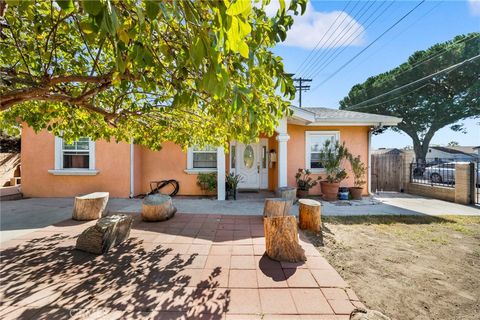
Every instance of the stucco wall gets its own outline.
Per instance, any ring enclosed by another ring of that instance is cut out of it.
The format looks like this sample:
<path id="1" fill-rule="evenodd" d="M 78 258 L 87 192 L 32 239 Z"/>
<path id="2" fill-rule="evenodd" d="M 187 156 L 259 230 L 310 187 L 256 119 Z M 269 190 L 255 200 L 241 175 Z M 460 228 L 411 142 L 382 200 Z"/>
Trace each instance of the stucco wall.
<path id="1" fill-rule="evenodd" d="M 27 197 L 69 197 L 79 194 L 97 191 L 109 191 L 112 197 L 128 197 L 130 193 L 130 145 L 126 143 L 108 143 L 104 141 L 96 141 L 96 169 L 101 172 L 95 176 L 54 176 L 47 171 L 54 168 L 54 136 L 44 131 L 36 134 L 28 127 L 22 131 L 22 190 Z M 180 183 L 180 195 L 199 195 L 203 194 L 196 182 L 197 174 L 188 174 L 184 171 L 187 166 L 187 154 L 177 145 L 167 141 L 161 151 L 152 151 L 140 146 L 134 146 L 134 195 L 149 192 L 149 182 L 154 180 L 175 179 Z M 340 131 L 340 139 L 345 142 L 350 151 L 356 155 L 360 155 L 363 161 L 367 161 L 368 148 L 367 144 L 368 134 L 368 127 L 306 127 L 294 125 L 288 125 L 288 132 L 290 139 L 287 146 L 288 152 L 288 185 L 296 186 L 295 177 L 298 168 L 305 168 L 305 131 Z M 269 170 L 269 189 L 274 191 L 278 184 L 278 161 Z M 268 138 L 268 149 L 276 151 L 278 157 L 278 143 L 274 136 Z M 353 185 L 353 178 L 351 176 L 341 184 L 346 187 Z M 311 191 L 312 195 L 321 193 L 320 187 L 316 186 Z M 226 169 L 229 162 L 227 153 Z M 364 194 L 368 193 L 365 185 Z"/>
<path id="2" fill-rule="evenodd" d="M 21 150 L 22 178 L 22 191 L 25 197 L 64 197 L 93 192 L 98 191 L 109 191 L 111 197 L 128 197 L 130 186 L 130 171 L 129 173 L 130 150 L 129 145 L 125 143 L 110 143 L 103 141 L 96 141 L 96 169 L 100 171 L 98 175 L 92 176 L 54 176 L 47 171 L 54 168 L 54 157 L 55 153 L 54 146 L 54 136 L 45 131 L 41 131 L 37 135 L 31 128 L 25 127 L 22 129 Z"/>
<path id="3" fill-rule="evenodd" d="M 345 142 L 346 146 L 353 155 L 360 155 L 363 162 L 368 166 L 368 127 L 310 127 L 295 125 L 288 125 L 288 132 L 290 139 L 287 144 L 288 154 L 287 164 L 288 166 L 288 185 L 292 186 L 296 186 L 295 175 L 299 168 L 305 168 L 305 158 L 306 154 L 305 139 L 305 131 L 340 131 L 340 140 Z M 350 169 L 350 165 L 347 161 L 345 167 L 349 177 L 340 184 L 348 187 L 353 186 L 353 176 Z M 320 194 L 321 190 L 319 184 L 310 190 L 310 194 Z M 365 196 L 368 192 L 366 183 L 364 187 L 363 193 Z M 325 177 L 325 175 L 319 174 L 312 174 L 315 178 L 319 176 Z M 367 181 L 367 175 L 364 180 Z"/>

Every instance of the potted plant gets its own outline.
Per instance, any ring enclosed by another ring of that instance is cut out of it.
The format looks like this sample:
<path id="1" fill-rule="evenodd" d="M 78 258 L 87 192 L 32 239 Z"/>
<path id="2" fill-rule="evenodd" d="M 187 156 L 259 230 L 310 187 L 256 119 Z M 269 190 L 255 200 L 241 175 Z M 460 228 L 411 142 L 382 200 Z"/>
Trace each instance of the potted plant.
<path id="1" fill-rule="evenodd" d="M 359 155 L 355 157 L 351 156 L 349 158 L 351 165 L 354 178 L 354 186 L 349 188 L 350 193 L 353 200 L 361 200 L 362 196 L 363 186 L 366 182 L 364 179 L 367 169 L 364 163 L 361 160 Z"/>
<path id="2" fill-rule="evenodd" d="M 331 140 L 327 140 L 320 151 L 320 158 L 325 169 L 326 177 L 325 181 L 321 181 L 321 187 L 324 200 L 331 201 L 337 200 L 339 190 L 340 182 L 347 178 L 347 174 L 343 166 L 343 162 L 349 157 L 349 153 L 344 143 L 340 144 L 338 141 L 333 144 Z"/>
<path id="3" fill-rule="evenodd" d="M 212 172 L 210 173 L 199 173 L 197 177 L 197 185 L 199 185 L 201 189 L 202 190 L 211 194 L 215 192 L 217 188 L 217 177 L 216 173 Z"/>
<path id="4" fill-rule="evenodd" d="M 297 197 L 300 198 L 304 198 L 309 195 L 309 190 L 313 187 L 317 185 L 317 181 L 311 177 L 310 178 L 311 173 L 310 170 L 306 169 L 302 169 L 300 168 L 295 176 L 298 189 L 297 190 Z"/>
<path id="5" fill-rule="evenodd" d="M 238 174 L 231 173 L 226 175 L 226 190 L 227 188 L 226 198 L 228 201 L 228 195 L 232 195 L 234 200 L 236 200 L 236 196 L 238 184 L 243 180 L 242 176 Z"/>

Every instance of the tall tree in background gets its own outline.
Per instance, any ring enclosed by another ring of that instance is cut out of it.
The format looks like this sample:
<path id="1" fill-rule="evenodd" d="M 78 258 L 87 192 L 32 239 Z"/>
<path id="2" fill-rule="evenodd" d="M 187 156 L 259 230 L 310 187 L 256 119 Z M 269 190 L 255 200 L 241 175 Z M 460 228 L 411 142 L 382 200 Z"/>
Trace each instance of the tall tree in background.
<path id="1" fill-rule="evenodd" d="M 133 137 L 137 143 L 156 149 L 165 141 L 172 141 L 183 146 L 212 144 L 221 145 L 232 139 L 247 141 L 258 137 L 260 132 L 272 133 L 279 118 L 288 111 L 289 101 L 295 93 L 291 78 L 284 71 L 281 59 L 273 54 L 270 49 L 286 37 L 286 33 L 293 23 L 292 15 L 303 13 L 307 0 L 291 0 L 287 8 L 284 1 L 280 0 L 280 8 L 274 17 L 268 17 L 264 10 L 267 0 L 252 6 L 250 0 L 197 1 L 191 0 L 174 1 L 100 0 L 14 1 L 0 0 L 0 127 L 12 130 L 18 128 L 18 121 L 25 122 L 36 130 L 46 129 L 67 139 L 74 139 L 80 136 L 128 141 Z"/>
<path id="2" fill-rule="evenodd" d="M 466 35 L 461 35 L 448 42 L 437 44 L 424 51 L 419 51 L 410 56 L 407 62 L 385 73 L 367 79 L 364 83 L 355 85 L 340 103 L 341 109 L 396 116 L 404 119 L 394 130 L 401 130 L 412 138 L 415 154 L 418 161 L 425 161 L 431 139 L 438 130 L 448 125 L 453 125 L 449 128 L 455 131 L 464 131 L 464 127 L 456 122 L 471 117 L 480 117 L 480 56 L 480 33 L 471 33 Z M 423 78 L 456 64 L 460 65 L 432 77 L 378 98 L 375 97 Z"/>

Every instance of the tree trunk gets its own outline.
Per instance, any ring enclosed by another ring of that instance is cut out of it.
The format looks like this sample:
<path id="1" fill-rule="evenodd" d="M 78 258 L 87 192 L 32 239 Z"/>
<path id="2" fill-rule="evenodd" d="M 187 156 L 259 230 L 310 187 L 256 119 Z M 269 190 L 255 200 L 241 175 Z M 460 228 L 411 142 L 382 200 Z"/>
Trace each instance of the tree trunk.
<path id="1" fill-rule="evenodd" d="M 290 210 L 292 205 L 292 201 L 287 199 L 277 198 L 266 198 L 264 204 L 264 209 L 263 216 L 265 217 L 286 216 L 290 214 Z"/>
<path id="2" fill-rule="evenodd" d="M 173 204 L 171 197 L 166 195 L 158 194 L 153 194 L 155 195 L 150 195 L 145 198 L 142 203 L 142 211 L 141 215 L 143 221 L 164 221 L 170 219 L 177 211 Z"/>
<path id="3" fill-rule="evenodd" d="M 296 200 L 296 197 L 297 189 L 292 187 L 281 187 L 276 189 L 276 196 L 283 199 L 291 200 L 293 204 Z"/>
<path id="4" fill-rule="evenodd" d="M 319 232 L 321 229 L 321 205 L 318 201 L 307 199 L 299 199 L 299 225 L 300 229 L 304 229 L 316 232 Z"/>
<path id="5" fill-rule="evenodd" d="M 289 262 L 299 262 L 307 260 L 303 248 L 299 245 L 296 218 L 293 216 L 279 216 L 277 217 L 265 217 L 264 222 L 265 244 L 267 256 L 274 260 Z"/>
<path id="6" fill-rule="evenodd" d="M 72 219 L 77 220 L 91 220 L 100 219 L 104 215 L 109 198 L 109 192 L 97 192 L 89 194 L 83 196 L 75 197 L 73 211 L 72 215 Z"/>
<path id="7" fill-rule="evenodd" d="M 122 214 L 120 215 L 115 215 L 104 217 L 98 220 L 97 224 L 86 229 L 78 238 L 76 244 L 76 249 L 96 254 L 103 254 L 109 251 L 111 247 L 115 246 L 128 239 L 133 220 L 132 216 Z"/>

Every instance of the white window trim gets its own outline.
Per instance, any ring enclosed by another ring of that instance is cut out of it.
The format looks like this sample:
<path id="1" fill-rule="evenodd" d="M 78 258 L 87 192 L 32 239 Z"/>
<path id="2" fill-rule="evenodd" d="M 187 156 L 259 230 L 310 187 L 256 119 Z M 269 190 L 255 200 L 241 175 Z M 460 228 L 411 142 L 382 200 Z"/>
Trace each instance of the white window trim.
<path id="1" fill-rule="evenodd" d="M 189 147 L 187 151 L 187 169 L 184 170 L 185 173 L 190 174 L 209 173 L 213 172 L 217 172 L 218 168 L 218 161 L 217 164 L 217 168 L 194 168 L 193 165 L 193 147 Z M 218 156 L 218 148 L 216 148 L 216 153 Z"/>
<path id="2" fill-rule="evenodd" d="M 311 155 L 310 152 L 310 141 L 312 136 L 324 135 L 335 136 L 336 141 L 340 141 L 340 131 L 305 131 L 305 168 L 310 170 L 313 173 L 321 173 L 325 172 L 325 169 L 320 169 L 316 168 L 312 169 L 310 166 Z"/>
<path id="3" fill-rule="evenodd" d="M 99 171 L 95 169 L 95 142 L 89 139 L 89 169 L 63 169 L 63 158 L 62 154 L 63 148 L 63 138 L 55 136 L 55 161 L 53 170 L 48 170 L 48 172 L 54 175 L 70 175 L 74 176 L 89 175 L 95 175 L 99 173 Z"/>

